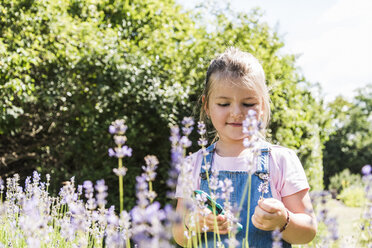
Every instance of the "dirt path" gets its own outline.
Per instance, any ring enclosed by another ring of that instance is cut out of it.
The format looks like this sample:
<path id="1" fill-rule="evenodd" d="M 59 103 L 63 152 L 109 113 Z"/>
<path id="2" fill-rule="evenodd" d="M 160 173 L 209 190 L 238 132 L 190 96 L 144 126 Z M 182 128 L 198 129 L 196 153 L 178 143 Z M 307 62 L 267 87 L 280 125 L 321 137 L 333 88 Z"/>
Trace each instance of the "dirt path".
<path id="1" fill-rule="evenodd" d="M 358 247 L 355 243 L 358 238 L 360 228 L 357 223 L 360 218 L 361 218 L 362 210 L 361 208 L 355 208 L 346 206 L 340 201 L 333 199 L 327 202 L 327 207 L 329 211 L 329 217 L 337 217 L 339 235 L 340 239 L 340 247 Z"/>

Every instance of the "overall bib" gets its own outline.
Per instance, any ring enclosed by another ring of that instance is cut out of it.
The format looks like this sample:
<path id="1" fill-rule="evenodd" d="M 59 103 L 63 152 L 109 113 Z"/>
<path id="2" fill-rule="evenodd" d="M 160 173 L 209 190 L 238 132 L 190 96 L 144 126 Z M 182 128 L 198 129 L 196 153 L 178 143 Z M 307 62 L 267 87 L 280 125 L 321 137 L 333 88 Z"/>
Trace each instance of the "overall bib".
<path id="1" fill-rule="evenodd" d="M 248 172 L 240 171 L 219 171 L 218 180 L 223 180 L 226 178 L 231 179 L 234 190 L 230 196 L 230 200 L 231 206 L 239 206 L 242 198 L 244 197 L 244 201 L 242 207 L 239 220 L 243 227 L 241 231 L 236 234 L 236 238 L 240 243 L 238 247 L 242 247 L 246 232 L 247 220 L 248 194 L 248 190 L 251 190 L 250 210 L 249 217 L 249 231 L 248 240 L 250 248 L 272 248 L 272 231 L 265 231 L 258 229 L 252 224 L 251 219 L 258 201 L 262 193 L 257 190 L 259 186 L 264 180 L 260 178 L 265 174 L 268 175 L 269 171 L 269 148 L 263 148 L 261 151 L 261 155 L 257 164 L 257 170 L 251 177 L 251 189 L 248 188 L 246 195 L 243 195 L 245 186 L 249 176 Z M 210 164 L 209 175 L 211 175 L 211 169 L 213 166 L 213 156 L 215 149 L 215 143 L 207 147 L 208 154 L 202 163 L 200 177 L 201 175 L 200 189 L 209 194 L 210 194 L 210 191 L 206 177 L 206 173 L 204 169 L 205 162 Z M 208 242 L 208 248 L 214 248 L 214 236 L 213 232 L 207 232 Z M 221 240 L 224 244 L 226 248 L 228 247 L 228 235 L 220 235 Z M 269 183 L 268 193 L 264 193 L 264 198 L 272 198 L 271 188 Z M 282 248 L 291 248 L 290 244 L 282 240 Z M 217 202 L 222 206 L 224 205 L 224 200 L 218 198 Z M 216 244 L 218 239 L 216 234 Z M 216 191 L 219 193 L 220 189 Z"/>

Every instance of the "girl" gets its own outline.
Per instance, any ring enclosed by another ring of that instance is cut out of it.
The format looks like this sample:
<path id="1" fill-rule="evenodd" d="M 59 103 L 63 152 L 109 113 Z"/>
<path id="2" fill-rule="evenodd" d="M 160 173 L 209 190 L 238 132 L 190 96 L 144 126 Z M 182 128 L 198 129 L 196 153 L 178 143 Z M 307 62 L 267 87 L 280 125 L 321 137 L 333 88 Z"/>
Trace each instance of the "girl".
<path id="1" fill-rule="evenodd" d="M 243 247 L 244 239 L 247 227 L 249 231 L 248 240 L 249 246 L 258 248 L 273 247 L 272 231 L 280 229 L 283 247 L 291 247 L 291 244 L 302 244 L 310 242 L 316 234 L 317 225 L 309 195 L 309 186 L 302 166 L 297 156 L 292 150 L 266 142 L 262 137 L 258 142 L 261 147 L 261 158 L 255 167 L 260 173 L 252 174 L 251 181 L 250 194 L 244 194 L 244 188 L 248 179 L 249 171 L 244 157 L 252 151 L 243 146 L 243 140 L 250 137 L 242 129 L 242 123 L 250 109 L 258 113 L 256 117 L 263 129 L 267 126 L 270 116 L 270 109 L 269 96 L 263 69 L 259 62 L 250 54 L 235 48 L 228 48 L 225 52 L 212 61 L 207 71 L 205 87 L 202 97 L 201 120 L 205 116 L 210 120 L 217 133 L 217 141 L 207 148 L 207 153 L 200 150 L 189 157 L 193 166 L 192 174 L 194 179 L 192 187 L 210 193 L 205 175 L 208 168 L 204 166 L 209 163 L 210 167 L 218 172 L 218 180 L 231 179 L 234 190 L 231 194 L 230 201 L 231 205 L 238 205 L 244 197 L 239 220 L 244 229 L 237 233 L 236 238 L 239 243 L 238 247 Z M 227 243 L 229 226 L 225 215 L 216 216 L 210 211 L 208 215 L 200 213 L 196 230 L 208 230 L 208 247 L 213 247 L 213 232 L 219 233 L 224 245 L 228 247 Z M 183 190 L 179 184 L 176 191 L 177 203 L 177 212 L 184 216 L 183 223 L 173 226 L 173 235 L 176 242 L 182 246 L 186 246 L 187 240 L 185 233 L 191 224 L 184 204 L 186 196 L 182 194 Z M 269 175 L 269 186 L 263 199 L 257 189 L 262 182 L 265 174 Z M 217 201 L 221 206 L 225 204 L 221 201 Z M 247 214 L 247 204 L 251 205 Z M 249 224 L 246 223 L 249 216 Z"/>

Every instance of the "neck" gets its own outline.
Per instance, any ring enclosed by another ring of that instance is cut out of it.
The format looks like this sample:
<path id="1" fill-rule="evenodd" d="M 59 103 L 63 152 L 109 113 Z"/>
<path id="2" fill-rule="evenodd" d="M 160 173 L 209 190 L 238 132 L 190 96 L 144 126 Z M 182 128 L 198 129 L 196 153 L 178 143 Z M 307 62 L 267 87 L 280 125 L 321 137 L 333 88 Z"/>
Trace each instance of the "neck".
<path id="1" fill-rule="evenodd" d="M 240 155 L 244 152 L 246 148 L 244 147 L 243 142 L 227 142 L 219 140 L 216 145 L 216 150 L 217 154 L 223 157 L 236 157 Z"/>

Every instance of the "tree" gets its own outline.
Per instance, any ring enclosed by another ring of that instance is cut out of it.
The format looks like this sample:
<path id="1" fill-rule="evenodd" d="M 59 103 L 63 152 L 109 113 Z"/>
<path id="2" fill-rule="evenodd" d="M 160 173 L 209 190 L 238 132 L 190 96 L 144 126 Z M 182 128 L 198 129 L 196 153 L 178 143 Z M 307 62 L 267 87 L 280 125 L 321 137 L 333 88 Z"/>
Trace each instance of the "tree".
<path id="1" fill-rule="evenodd" d="M 196 40 L 204 45 L 198 46 L 203 50 L 199 53 L 204 55 L 208 61 L 215 56 L 215 51 L 221 52 L 228 46 L 233 45 L 251 53 L 259 59 L 263 66 L 266 75 L 267 83 L 271 91 L 271 101 L 272 115 L 267 137 L 275 143 L 283 145 L 296 150 L 305 168 L 312 189 L 323 189 L 323 177 L 322 154 L 323 143 L 327 138 L 327 133 L 321 131 L 329 126 L 329 121 L 324 110 L 322 100 L 317 100 L 310 91 L 318 86 L 310 84 L 300 73 L 296 65 L 296 56 L 283 54 L 280 50 L 284 45 L 277 33 L 270 29 L 268 25 L 260 20 L 262 15 L 258 9 L 254 9 L 249 13 L 236 12 L 228 7 L 219 9 L 212 5 L 213 9 L 201 8 L 200 13 L 213 13 L 214 19 L 208 16 L 210 23 L 203 29 L 211 31 L 199 32 L 204 35 Z"/>
<path id="2" fill-rule="evenodd" d="M 249 13 L 236 13 L 224 7 L 213 12 L 203 7 L 186 12 L 170 0 L 123 1 L 63 0 L 59 1 L 3 0 L 0 6 L 0 92 L 0 139 L 1 175 L 6 176 L 18 172 L 25 178 L 33 169 L 52 174 L 55 191 L 61 182 L 75 175 L 78 184 L 87 179 L 94 180 L 104 178 L 108 183 L 110 192 L 117 193 L 117 179 L 112 170 L 116 165 L 115 159 L 108 159 L 107 150 L 113 143 L 107 129 L 111 122 L 119 118 L 125 118 L 129 127 L 127 133 L 129 146 L 133 148 L 133 156 L 123 162 L 128 168 L 125 194 L 130 200 L 125 203 L 128 210 L 135 204 L 134 177 L 140 174 L 144 156 L 151 154 L 157 155 L 160 162 L 155 190 L 160 193 L 159 200 L 165 202 L 165 181 L 168 176 L 170 144 L 168 138 L 170 125 L 179 123 L 183 116 L 197 115 L 198 98 L 203 87 L 205 74 L 209 61 L 228 46 L 234 45 L 255 55 L 260 59 L 266 72 L 268 84 L 272 88 L 273 112 L 269 134 L 272 141 L 297 149 L 308 173 L 318 175 L 322 172 L 320 148 L 324 137 L 320 131 L 324 125 L 321 104 L 316 101 L 308 89 L 310 85 L 297 71 L 294 56 L 279 54 L 284 42 L 264 23 L 260 22 L 260 13 L 256 9 Z M 209 11 L 215 22 L 210 26 L 203 24 L 203 11 Z M 321 185 L 317 180 L 320 176 L 313 176 L 312 186 Z M 110 203 L 115 202 L 116 194 L 110 194 Z M 193 134 L 194 141 L 198 138 Z"/>
<path id="3" fill-rule="evenodd" d="M 347 168 L 353 173 L 360 173 L 362 167 L 366 164 L 370 164 L 372 160 L 372 102 L 372 84 L 368 84 L 365 88 L 361 88 L 357 90 L 357 94 L 351 102 L 348 101 L 340 96 L 330 103 L 328 107 L 329 107 L 334 130 L 325 144 L 323 164 L 324 164 L 324 179 L 326 184 L 328 185 L 330 177 L 342 171 Z"/>
<path id="4" fill-rule="evenodd" d="M 51 174 L 57 184 L 54 188 L 58 189 L 61 181 L 73 176 L 80 182 L 85 179 L 96 180 L 103 177 L 110 182 L 115 193 L 117 182 L 112 170 L 116 165 L 115 159 L 107 160 L 107 150 L 113 143 L 107 131 L 110 122 L 118 118 L 126 118 L 129 128 L 127 133 L 129 146 L 134 150 L 133 156 L 125 164 L 130 167 L 128 178 L 133 178 L 140 173 L 143 157 L 148 154 L 156 154 L 161 162 L 167 164 L 169 157 L 169 124 L 178 122 L 179 108 L 186 104 L 188 85 L 174 82 L 174 77 L 183 78 L 174 68 L 180 68 L 176 53 L 183 45 L 182 39 L 187 40 L 193 30 L 192 20 L 184 13 L 180 13 L 179 6 L 174 10 L 174 1 L 66 1 L 10 1 L 2 1 L 0 12 L 1 56 L 1 121 L 0 130 L 2 134 L 0 148 L 2 160 L 1 175 L 7 176 L 16 172 L 26 177 L 34 169 Z M 134 205 L 134 179 L 127 184 L 125 193 L 132 200 L 127 204 L 128 208 Z M 160 184 L 164 185 L 168 165 L 158 169 Z"/>

